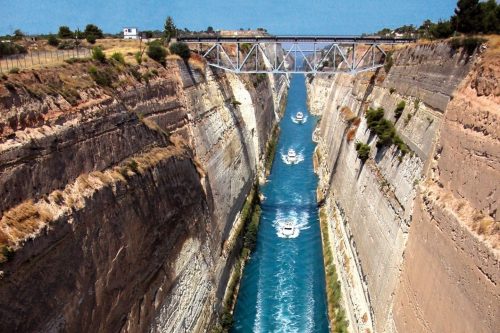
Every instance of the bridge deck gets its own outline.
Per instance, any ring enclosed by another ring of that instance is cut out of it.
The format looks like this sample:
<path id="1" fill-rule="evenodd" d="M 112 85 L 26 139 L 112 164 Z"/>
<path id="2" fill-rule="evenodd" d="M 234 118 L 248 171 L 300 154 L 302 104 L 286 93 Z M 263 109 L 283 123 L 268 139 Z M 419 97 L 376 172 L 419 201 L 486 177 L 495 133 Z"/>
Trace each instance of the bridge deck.
<path id="1" fill-rule="evenodd" d="M 374 37 L 348 36 L 294 36 L 283 35 L 279 36 L 182 36 L 177 38 L 178 41 L 189 43 L 264 43 L 268 42 L 287 43 L 285 42 L 300 43 L 364 43 L 369 44 L 373 43 L 382 44 L 399 44 L 415 42 L 415 39 L 409 38 L 396 38 Z"/>

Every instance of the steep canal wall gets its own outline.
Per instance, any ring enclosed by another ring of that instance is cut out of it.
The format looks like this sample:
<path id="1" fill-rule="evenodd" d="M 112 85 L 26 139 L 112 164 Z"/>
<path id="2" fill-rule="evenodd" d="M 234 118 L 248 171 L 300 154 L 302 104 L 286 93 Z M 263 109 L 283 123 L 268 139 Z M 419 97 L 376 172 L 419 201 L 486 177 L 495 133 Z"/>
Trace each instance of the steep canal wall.
<path id="1" fill-rule="evenodd" d="M 235 250 L 228 244 L 238 213 L 262 166 L 265 148 L 278 114 L 286 99 L 288 80 L 285 76 L 239 76 L 215 72 L 195 58 L 186 63 L 179 60 L 168 60 L 165 68 L 150 59 L 141 65 L 123 65 L 110 61 L 104 64 L 88 60 L 51 68 L 6 75 L 0 79 L 0 316 L 0 331 L 163 332 L 204 332 L 212 326 L 219 313 L 230 270 L 234 262 Z"/>
<path id="2" fill-rule="evenodd" d="M 500 325 L 499 254 L 498 246 L 500 230 L 498 224 L 500 143 L 498 130 L 499 102 L 498 78 L 500 73 L 500 60 L 494 46 L 478 48 L 474 54 L 444 42 L 409 46 L 396 49 L 387 65 L 374 73 L 363 73 L 353 77 L 348 75 L 318 76 L 308 82 L 308 102 L 312 111 L 321 117 L 315 136 L 319 143 L 316 154 L 316 170 L 320 177 L 318 197 L 323 204 L 333 233 L 334 252 L 352 332 L 494 332 Z M 367 122 L 367 110 L 383 108 L 385 118 L 394 124 L 398 139 L 397 144 L 376 146 L 378 138 Z M 367 144 L 369 151 L 366 161 L 360 160 L 362 144 Z"/>

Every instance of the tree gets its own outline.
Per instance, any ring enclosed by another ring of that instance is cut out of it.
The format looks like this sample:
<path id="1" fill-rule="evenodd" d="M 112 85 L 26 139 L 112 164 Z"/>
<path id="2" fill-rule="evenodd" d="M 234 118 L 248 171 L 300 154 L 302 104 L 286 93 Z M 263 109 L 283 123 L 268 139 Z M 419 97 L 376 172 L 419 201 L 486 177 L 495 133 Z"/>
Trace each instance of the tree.
<path id="1" fill-rule="evenodd" d="M 164 28 L 164 36 L 167 42 L 170 42 L 171 38 L 176 36 L 177 32 L 177 29 L 171 16 L 168 16 L 165 23 Z"/>
<path id="2" fill-rule="evenodd" d="M 93 24 L 88 24 L 85 29 L 84 32 L 84 36 L 86 37 L 91 35 L 95 37 L 97 39 L 103 38 L 103 33 L 101 29 L 95 25 Z"/>
<path id="3" fill-rule="evenodd" d="M 473 33 L 477 32 L 481 30 L 481 8 L 479 4 L 479 0 L 458 0 L 454 15 L 451 20 L 453 27 L 455 27 L 457 31 L 464 33 Z"/>
<path id="4" fill-rule="evenodd" d="M 209 33 L 214 33 L 214 30 L 212 26 L 208 26 L 206 32 Z"/>
<path id="5" fill-rule="evenodd" d="M 51 34 L 50 36 L 49 34 L 48 40 L 48 44 L 52 46 L 56 46 L 55 47 L 59 45 L 60 41 L 56 38 L 56 36 Z"/>
<path id="6" fill-rule="evenodd" d="M 488 0 L 488 1 L 480 3 L 481 15 L 481 20 L 482 32 L 487 33 L 495 33 L 500 34 L 500 4 L 497 5 L 496 0 Z"/>
<path id="7" fill-rule="evenodd" d="M 14 40 L 18 40 L 22 39 L 25 35 L 20 29 L 16 29 L 14 32 L 14 35 L 12 39 Z"/>
<path id="8" fill-rule="evenodd" d="M 170 51 L 174 54 L 176 54 L 178 55 L 185 60 L 190 58 L 190 50 L 187 44 L 186 43 L 178 42 L 177 43 L 173 43 L 170 47 Z"/>
<path id="9" fill-rule="evenodd" d="M 165 64 L 166 56 L 166 50 L 161 44 L 159 41 L 155 41 L 148 44 L 147 55 L 152 59 L 164 65 Z"/>
<path id="10" fill-rule="evenodd" d="M 60 26 L 59 28 L 58 37 L 63 39 L 67 39 L 75 37 L 73 33 L 68 26 Z"/>
<path id="11" fill-rule="evenodd" d="M 101 47 L 97 46 L 92 49 L 92 58 L 102 63 L 105 63 L 106 61 L 106 57 Z"/>
<path id="12" fill-rule="evenodd" d="M 438 23 L 431 26 L 430 29 L 430 35 L 434 38 L 438 38 L 438 39 L 442 38 L 446 38 L 450 37 L 453 33 L 454 31 L 452 25 L 450 21 L 439 21 Z"/>

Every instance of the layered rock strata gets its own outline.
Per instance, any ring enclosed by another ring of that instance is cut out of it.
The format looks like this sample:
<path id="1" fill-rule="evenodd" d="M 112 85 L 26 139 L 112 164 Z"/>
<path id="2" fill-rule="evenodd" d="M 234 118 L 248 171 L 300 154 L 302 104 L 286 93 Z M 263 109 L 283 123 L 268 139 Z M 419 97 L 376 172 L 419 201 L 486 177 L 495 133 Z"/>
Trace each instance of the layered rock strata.
<path id="1" fill-rule="evenodd" d="M 310 109 L 322 117 L 315 136 L 319 143 L 317 151 L 317 171 L 320 177 L 318 195 L 327 208 L 334 233 L 335 253 L 344 296 L 345 308 L 349 314 L 352 332 L 469 332 L 471 327 L 481 327 L 481 332 L 493 332 L 498 325 L 499 281 L 497 242 L 499 233 L 497 212 L 499 168 L 498 113 L 498 85 L 493 78 L 498 76 L 498 57 L 482 49 L 472 56 L 462 49 L 453 49 L 446 43 L 434 43 L 397 48 L 392 55 L 394 64 L 370 73 L 360 74 L 354 77 L 344 74 L 316 77 L 307 85 Z M 394 123 L 398 135 L 411 150 L 405 156 L 397 146 L 376 147 L 377 137 L 367 126 L 365 111 L 370 108 L 384 108 L 386 118 Z M 364 164 L 358 157 L 356 141 L 371 145 L 370 157 Z M 404 101 L 403 113 L 397 118 L 397 105 Z M 482 220 L 485 230 L 477 232 Z M 460 303 L 463 310 L 457 310 L 456 305 Z"/>
<path id="2" fill-rule="evenodd" d="M 266 143 L 286 96 L 287 77 L 267 77 L 263 80 L 211 71 L 201 62 L 187 64 L 179 60 L 169 60 L 165 68 L 149 60 L 141 66 L 79 62 L 55 68 L 10 75 L 0 81 L 0 247 L 0 305 L 0 331 L 175 332 L 202 332 L 210 328 L 218 314 L 236 249 L 223 250 L 239 211 L 260 167 Z M 101 81 L 90 70 L 92 66 L 97 67 L 97 75 L 107 75 L 111 82 Z"/>

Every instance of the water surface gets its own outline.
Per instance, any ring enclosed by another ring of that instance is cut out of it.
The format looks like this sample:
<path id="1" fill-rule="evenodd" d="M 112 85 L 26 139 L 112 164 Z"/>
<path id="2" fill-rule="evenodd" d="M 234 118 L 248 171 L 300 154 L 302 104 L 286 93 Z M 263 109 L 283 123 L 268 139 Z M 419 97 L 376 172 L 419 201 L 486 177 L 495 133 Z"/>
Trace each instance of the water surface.
<path id="1" fill-rule="evenodd" d="M 280 124 L 281 130 L 274 162 L 268 182 L 261 189 L 266 199 L 261 203 L 262 213 L 256 248 L 246 266 L 243 275 L 234 314 L 235 323 L 231 332 L 266 332 L 295 332 L 299 333 L 314 332 L 328 332 L 325 285 L 320 233 L 315 193 L 317 184 L 317 178 L 313 171 L 312 155 L 315 147 L 311 137 L 317 119 L 308 113 L 306 106 L 306 90 L 303 75 L 293 75 L 285 114 Z M 278 235 L 279 225 L 286 221 L 294 223 L 300 231 L 296 238 L 283 238 Z M 299 163 L 290 165 L 285 157 L 289 147 L 297 151 Z M 302 124 L 297 124 L 293 117 L 299 111 L 303 112 L 307 120 Z"/>

